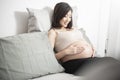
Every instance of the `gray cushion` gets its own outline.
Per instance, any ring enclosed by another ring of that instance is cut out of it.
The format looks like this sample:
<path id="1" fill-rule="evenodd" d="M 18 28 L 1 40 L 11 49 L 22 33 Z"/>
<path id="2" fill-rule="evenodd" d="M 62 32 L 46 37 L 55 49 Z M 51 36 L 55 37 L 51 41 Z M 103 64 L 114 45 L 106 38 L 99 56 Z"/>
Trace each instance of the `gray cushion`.
<path id="1" fill-rule="evenodd" d="M 50 29 L 51 25 L 51 19 L 52 13 L 52 9 L 48 7 L 46 7 L 42 9 L 37 9 L 27 8 L 28 14 L 29 12 L 28 23 L 28 32 L 32 32 L 41 31 L 48 31 Z"/>
<path id="2" fill-rule="evenodd" d="M 36 77 L 51 73 L 56 73 L 60 72 L 64 70 L 62 66 L 58 63 L 54 55 L 54 53 L 51 46 L 50 46 L 48 38 L 46 32 L 36 32 L 34 33 L 30 33 L 22 34 L 14 36 L 7 37 L 3 38 L 0 39 L 0 80 L 25 80 Z"/>

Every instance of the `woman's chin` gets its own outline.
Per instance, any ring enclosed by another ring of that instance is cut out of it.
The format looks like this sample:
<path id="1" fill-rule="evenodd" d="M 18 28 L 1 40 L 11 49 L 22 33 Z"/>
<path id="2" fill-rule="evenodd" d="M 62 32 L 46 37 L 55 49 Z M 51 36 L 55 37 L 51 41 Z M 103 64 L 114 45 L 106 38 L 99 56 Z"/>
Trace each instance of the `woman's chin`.
<path id="1" fill-rule="evenodd" d="M 66 28 L 67 26 L 67 24 L 62 25 Z"/>
<path id="2" fill-rule="evenodd" d="M 66 28 L 67 28 L 67 25 L 63 26 Z"/>

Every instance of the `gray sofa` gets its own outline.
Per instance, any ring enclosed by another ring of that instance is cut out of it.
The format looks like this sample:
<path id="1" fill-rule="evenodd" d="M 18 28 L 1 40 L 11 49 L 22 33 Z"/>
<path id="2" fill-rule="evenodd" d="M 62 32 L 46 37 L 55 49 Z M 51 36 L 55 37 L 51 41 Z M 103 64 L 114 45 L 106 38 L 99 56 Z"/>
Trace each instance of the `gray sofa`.
<path id="1" fill-rule="evenodd" d="M 3 37 L 5 38 L 0 38 L 0 80 L 96 80 L 100 79 L 105 80 L 114 80 L 117 78 L 119 78 L 118 80 L 120 79 L 119 74 L 120 74 L 120 68 L 119 70 L 120 64 L 120 62 L 119 61 L 109 57 L 107 58 L 102 58 L 101 60 L 97 60 L 94 62 L 98 64 L 97 65 L 93 63 L 91 68 L 90 65 L 87 65 L 87 69 L 86 69 L 89 75 L 84 76 L 78 73 L 78 75 L 77 76 L 70 74 L 64 72 L 64 68 L 60 65 L 55 57 L 54 52 L 50 44 L 48 37 L 48 33 L 46 32 L 34 32 L 32 33 L 26 33 L 13 36 Z M 85 71 L 86 70 L 82 71 L 85 72 Z"/>
<path id="2" fill-rule="evenodd" d="M 28 33 L 12 36 L 1 38 L 0 39 L 0 80 L 64 80 L 76 80 L 78 77 L 75 76 L 70 74 L 64 73 L 64 68 L 59 64 L 54 55 L 54 53 L 48 39 L 47 32 L 36 32 L 32 33 Z M 63 78 L 64 75 L 64 79 Z"/>

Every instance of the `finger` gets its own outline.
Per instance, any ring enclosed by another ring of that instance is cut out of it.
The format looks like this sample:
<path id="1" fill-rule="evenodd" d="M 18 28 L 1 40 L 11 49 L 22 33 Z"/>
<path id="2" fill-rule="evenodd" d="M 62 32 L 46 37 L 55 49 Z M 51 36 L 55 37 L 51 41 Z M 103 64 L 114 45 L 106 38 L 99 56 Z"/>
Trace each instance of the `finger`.
<path id="1" fill-rule="evenodd" d="M 80 49 L 80 53 L 84 51 L 84 48 L 82 46 Z"/>
<path id="2" fill-rule="evenodd" d="M 81 47 L 81 50 L 84 50 L 84 47 Z"/>
<path id="3" fill-rule="evenodd" d="M 74 48 L 74 54 L 78 53 L 77 52 L 77 48 L 75 46 Z"/>

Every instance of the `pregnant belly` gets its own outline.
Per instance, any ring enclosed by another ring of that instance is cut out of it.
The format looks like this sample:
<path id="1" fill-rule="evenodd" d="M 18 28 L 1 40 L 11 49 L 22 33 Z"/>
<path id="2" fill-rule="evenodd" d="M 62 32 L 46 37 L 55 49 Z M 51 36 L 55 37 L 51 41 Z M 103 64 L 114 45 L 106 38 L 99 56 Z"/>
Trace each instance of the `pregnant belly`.
<path id="1" fill-rule="evenodd" d="M 69 60 L 75 59 L 88 58 L 92 56 L 93 52 L 92 48 L 90 47 L 92 46 L 85 46 L 84 49 L 85 47 L 84 51 L 83 51 L 80 53 L 75 54 L 66 56 L 60 60 L 62 60 L 62 62 L 70 61 Z"/>

